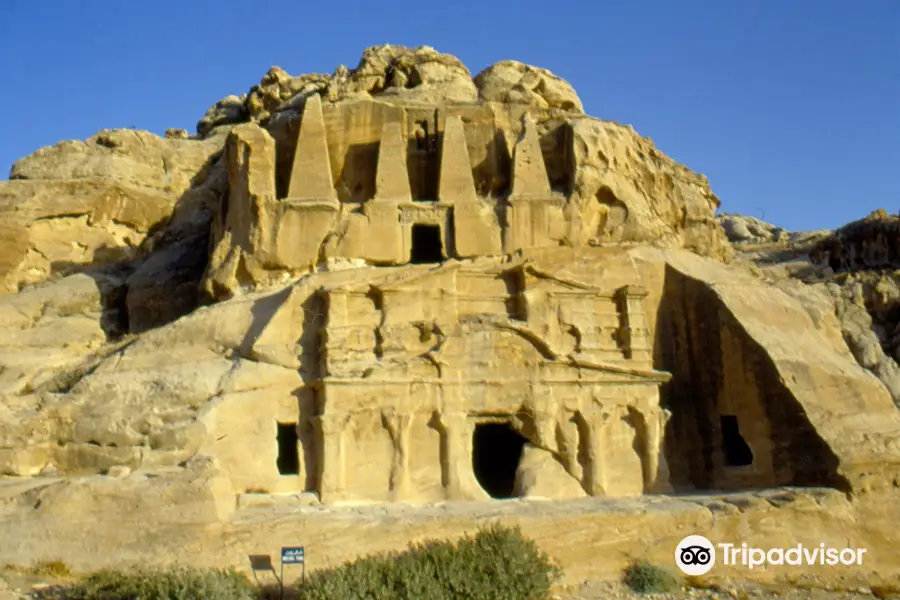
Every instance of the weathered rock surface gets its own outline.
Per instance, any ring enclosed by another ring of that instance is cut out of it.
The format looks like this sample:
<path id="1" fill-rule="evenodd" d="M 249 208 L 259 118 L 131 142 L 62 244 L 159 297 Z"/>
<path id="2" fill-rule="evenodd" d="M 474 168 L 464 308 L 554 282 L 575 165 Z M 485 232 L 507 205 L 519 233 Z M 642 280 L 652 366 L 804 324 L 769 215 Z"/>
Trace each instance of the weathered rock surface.
<path id="1" fill-rule="evenodd" d="M 900 216 L 890 215 L 883 209 L 879 209 L 863 219 L 848 224 L 834 232 L 827 238 L 821 241 L 811 250 L 810 257 L 814 262 L 826 264 L 835 271 L 850 270 L 895 268 L 900 265 Z"/>
<path id="2" fill-rule="evenodd" d="M 876 376 L 890 391 L 896 403 L 900 406 L 900 368 L 896 365 L 900 355 L 900 278 L 895 270 L 896 217 L 889 216 L 884 210 L 878 210 L 865 218 L 833 231 L 787 232 L 752 218 L 731 215 L 718 217 L 738 249 L 738 264 L 751 264 L 757 275 L 798 299 L 809 307 L 835 315 L 840 323 L 842 334 L 858 363 Z M 755 226 L 757 235 L 749 239 L 740 233 L 740 223 Z M 764 235 L 766 231 L 779 231 L 778 236 Z M 739 224 L 730 229 L 726 222 Z"/>
<path id="3" fill-rule="evenodd" d="M 340 66 L 333 74 L 308 74 L 292 76 L 279 67 L 272 67 L 257 85 L 241 96 L 233 95 L 224 98 L 211 107 L 197 125 L 198 134 L 205 136 L 218 126 L 252 121 L 264 123 L 279 112 L 300 110 L 307 97 L 318 93 L 331 102 L 353 99 L 379 98 L 397 101 L 436 104 L 470 104 L 478 99 L 506 104 L 519 104 L 541 109 L 557 109 L 568 112 L 583 113 L 582 103 L 569 83 L 545 69 L 514 61 L 502 61 L 485 69 L 473 79 L 470 72 L 459 59 L 426 46 L 415 48 L 386 45 L 371 47 L 365 50 L 355 69 Z"/>
<path id="4" fill-rule="evenodd" d="M 888 485 L 900 480 L 900 413 L 895 408 L 887 388 L 857 364 L 843 340 L 841 324 L 833 310 L 817 310 L 814 304 L 802 302 L 774 287 L 756 284 L 750 276 L 724 269 L 716 263 L 681 252 L 665 251 L 666 272 L 660 320 L 656 328 L 664 363 L 673 376 L 669 392 L 673 414 L 673 440 L 706 443 L 704 430 L 722 428 L 719 424 L 688 416 L 690 406 L 704 414 L 732 414 L 742 423 L 740 433 L 753 452 L 754 473 L 739 473 L 691 464 L 690 453 L 669 457 L 674 480 L 682 468 L 697 485 L 747 485 L 767 471 L 781 483 L 830 479 L 830 486 L 863 489 L 880 481 Z M 639 249 L 636 255 L 651 258 L 657 250 Z M 729 460 L 712 455 L 712 461 L 727 467 Z M 791 433 L 779 434 L 781 427 L 789 428 Z M 699 403 L 710 402 L 704 410 Z"/>
<path id="5" fill-rule="evenodd" d="M 584 237 L 602 242 L 649 242 L 687 248 L 699 253 L 726 259 L 730 258 L 730 248 L 713 216 L 720 203 L 711 191 L 706 178 L 680 165 L 654 148 L 651 141 L 638 135 L 632 128 L 587 117 L 572 120 L 575 171 L 574 191 L 582 211 L 580 218 Z"/>
<path id="6" fill-rule="evenodd" d="M 717 220 L 724 230 L 729 240 L 733 243 L 759 243 L 788 241 L 790 235 L 787 231 L 756 218 L 732 214 L 723 213 L 716 216 Z"/>
<path id="7" fill-rule="evenodd" d="M 218 126 L 249 121 L 265 122 L 277 112 L 299 110 L 309 95 L 321 95 L 331 102 L 357 98 L 384 96 L 406 101 L 425 103 L 468 103 L 476 100 L 478 93 L 469 71 L 457 58 L 426 46 L 415 48 L 386 45 L 371 47 L 365 50 L 356 68 L 351 70 L 342 65 L 331 75 L 315 74 L 292 76 L 279 67 L 272 67 L 257 85 L 242 96 L 229 96 L 217 102 L 198 123 L 197 130 L 200 135 L 206 135 Z"/>
<path id="8" fill-rule="evenodd" d="M 328 508 L 275 503 L 228 511 L 213 471 L 189 470 L 180 475 L 162 472 L 135 473 L 123 480 L 94 477 L 67 482 L 47 480 L 34 487 L 11 481 L 0 487 L 5 509 L 0 520 L 0 535 L 17 542 L 0 546 L 0 562 L 27 565 L 39 560 L 61 559 L 79 573 L 106 566 L 112 553 L 117 568 L 176 562 L 202 567 L 230 565 L 247 571 L 249 555 L 269 555 L 275 563 L 281 547 L 301 543 L 306 547 L 310 571 L 335 566 L 363 555 L 407 549 L 408 544 L 436 538 L 455 539 L 493 522 L 519 526 L 564 568 L 563 587 L 578 585 L 587 580 L 620 581 L 622 570 L 635 555 L 660 565 L 671 565 L 671 550 L 686 534 L 701 531 L 715 543 L 746 543 L 753 548 L 804 547 L 867 548 L 863 565 L 836 568 L 823 565 L 742 569 L 717 567 L 704 578 L 710 582 L 749 580 L 773 583 L 819 576 L 835 584 L 857 581 L 857 585 L 896 580 L 899 561 L 889 535 L 892 497 L 873 498 L 861 507 L 834 490 L 798 489 L 693 496 L 684 498 L 644 498 L 613 500 L 590 498 L 552 502 L 540 501 Z M 273 574 L 260 571 L 256 575 L 265 583 L 274 583 Z"/>
<path id="9" fill-rule="evenodd" d="M 432 49 L 385 46 L 367 49 L 356 69 L 293 77 L 275 67 L 249 93 L 220 100 L 198 124 L 199 139 L 118 130 L 40 150 L 17 163 L 0 189 L 0 536 L 0 563 L 60 557 L 81 568 L 173 559 L 240 565 L 247 557 L 304 539 L 322 567 L 426 537 L 453 536 L 493 517 L 520 524 L 568 568 L 568 578 L 616 577 L 629 554 L 667 562 L 678 539 L 699 531 L 731 541 L 856 543 L 878 556 L 861 573 L 900 573 L 891 508 L 900 480 L 900 372 L 892 355 L 900 349 L 900 288 L 893 273 L 896 219 L 880 214 L 831 234 L 791 234 L 752 218 L 714 215 L 719 203 L 706 178 L 674 162 L 631 128 L 586 116 L 571 85 L 543 69 L 505 60 L 473 77 L 460 60 Z M 504 428 L 524 449 L 497 480 L 512 483 L 511 502 L 487 502 L 491 469 L 473 458 L 488 426 Z M 672 491 L 696 494 L 697 501 L 667 497 Z M 727 496 L 702 496 L 720 489 L 743 490 Z M 825 490 L 763 489 L 803 485 Z M 378 508 L 339 507 L 374 502 Z"/>
<path id="10" fill-rule="evenodd" d="M 202 141 L 160 138 L 147 132 L 109 129 L 83 142 L 69 141 L 41 149 L 13 165 L 9 180 L 0 184 L 0 292 L 12 292 L 50 277 L 99 265 L 132 260 L 145 254 L 141 246 L 170 219 L 177 204 L 181 201 L 195 210 L 203 203 L 215 203 L 220 192 L 210 189 L 211 162 L 222 145 L 224 137 L 215 137 Z"/>
<path id="11" fill-rule="evenodd" d="M 270 121 L 266 129 L 251 123 L 232 130 L 228 144 L 229 200 L 213 233 L 215 249 L 205 285 L 207 292 L 222 299 L 241 287 L 304 274 L 319 260 L 360 258 L 383 264 L 403 264 L 409 241 L 387 250 L 381 240 L 402 237 L 385 211 L 410 210 L 385 203 L 376 217 L 373 200 L 379 169 L 396 168 L 394 179 L 409 177 L 408 199 L 451 203 L 450 197 L 441 198 L 437 174 L 457 170 L 462 186 L 473 188 L 467 195 L 479 222 L 456 231 L 475 230 L 481 245 L 475 254 L 488 255 L 510 252 L 518 234 L 501 234 L 509 225 L 508 198 L 532 196 L 549 205 L 544 216 L 525 237 L 535 244 L 582 246 L 608 243 L 641 242 L 688 249 L 727 260 L 732 250 L 713 216 L 719 203 L 705 177 L 678 165 L 629 128 L 592 118 L 527 107 L 489 103 L 465 106 L 437 105 L 424 111 L 388 100 L 354 100 L 324 105 L 318 98 L 310 105 L 305 104 L 300 126 L 284 112 Z M 386 124 L 398 122 L 407 150 L 399 154 L 397 166 L 381 165 L 378 150 Z M 314 224 L 303 225 L 304 211 L 294 190 L 303 185 L 307 203 L 317 198 L 333 203 L 334 217 L 321 213 Z M 464 123 L 458 144 L 441 133 L 439 158 L 431 118 L 438 132 L 460 120 Z M 536 154 L 535 176 L 513 168 L 515 152 Z M 530 182 L 523 193 L 517 192 L 513 172 Z M 466 257 L 465 242 L 456 239 L 458 256 Z M 525 122 L 531 122 L 533 130 L 526 135 Z M 294 232 L 302 230 L 306 233 L 298 240 Z M 308 180 L 318 176 L 314 187 Z M 454 214 L 465 215 L 461 207 Z"/>
<path id="12" fill-rule="evenodd" d="M 523 449 L 516 475 L 515 490 L 516 495 L 521 498 L 554 500 L 585 497 L 587 495 L 582 487 L 570 475 L 552 452 L 528 444 Z"/>
<path id="13" fill-rule="evenodd" d="M 541 108 L 556 108 L 568 111 L 583 113 L 583 106 L 575 91 L 569 83 L 545 69 L 528 65 L 517 61 L 508 60 L 499 62 L 481 71 L 473 80 L 480 96 L 483 100 L 503 103 L 526 104 Z"/>

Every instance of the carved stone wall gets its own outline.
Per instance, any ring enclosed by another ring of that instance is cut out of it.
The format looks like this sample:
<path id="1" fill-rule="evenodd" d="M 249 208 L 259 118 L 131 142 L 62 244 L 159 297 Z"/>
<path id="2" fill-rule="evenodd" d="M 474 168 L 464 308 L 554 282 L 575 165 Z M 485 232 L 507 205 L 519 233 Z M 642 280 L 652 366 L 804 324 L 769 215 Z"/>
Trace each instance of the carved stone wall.
<path id="1" fill-rule="evenodd" d="M 641 288 L 629 285 L 610 290 L 577 279 L 526 259 L 508 265 L 456 263 L 371 272 L 357 281 L 320 289 L 325 315 L 320 336 L 322 377 L 313 384 L 317 395 L 318 492 L 324 502 L 465 499 L 490 498 L 473 470 L 473 435 L 477 425 L 489 422 L 507 423 L 531 444 L 550 453 L 574 484 L 569 494 L 623 496 L 668 490 L 668 473 L 662 450 L 666 413 L 659 407 L 659 387 L 670 376 L 653 370 L 647 357 L 632 349 L 645 342 Z M 608 262 L 623 261 L 623 253 L 610 249 Z M 524 298 L 523 311 L 511 308 Z"/>
<path id="2" fill-rule="evenodd" d="M 633 495 L 681 487 L 738 488 L 804 483 L 844 486 L 835 454 L 784 387 L 765 387 L 778 376 L 727 315 L 700 307 L 716 306 L 713 298 L 694 299 L 695 286 L 676 277 L 652 292 L 623 242 L 647 234 L 632 217 L 640 204 L 619 199 L 632 180 L 619 174 L 597 187 L 599 169 L 586 167 L 586 153 L 611 131 L 587 122 L 559 122 L 548 154 L 547 121 L 542 136 L 529 110 L 514 109 L 519 128 L 499 127 L 500 114 L 487 105 L 427 106 L 366 101 L 326 104 L 315 94 L 306 100 L 299 123 L 276 131 L 275 139 L 256 125 L 237 126 L 228 138 L 229 193 L 215 232 L 206 290 L 214 297 L 239 293 L 244 287 L 322 270 L 340 262 L 367 265 L 363 276 L 327 278 L 302 308 L 322 318 L 303 325 L 297 367 L 305 382 L 300 394 L 315 394 L 314 406 L 298 417 L 305 472 L 296 483 L 317 491 L 325 502 L 487 497 L 475 439 L 492 424 L 507 425 L 535 460 L 515 478 L 530 490 L 542 487 L 536 465 L 573 485 L 560 486 L 567 495 Z M 667 371 L 677 374 L 660 405 L 660 387 L 671 378 Z M 688 211 L 687 221 L 706 218 Z"/>
<path id="3" fill-rule="evenodd" d="M 375 265 L 401 265 L 416 261 L 416 226 L 436 226 L 439 259 L 461 259 L 510 254 L 526 248 L 560 246 L 570 230 L 566 196 L 550 186 L 563 175 L 548 172 L 537 127 L 529 113 L 521 109 L 519 139 L 508 142 L 503 132 L 493 126 L 486 107 L 423 108 L 390 106 L 372 102 L 323 106 L 318 94 L 308 98 L 298 126 L 280 134 L 296 136 L 291 140 L 278 140 L 274 145 L 270 136 L 255 126 L 239 126 L 229 141 L 229 155 L 235 157 L 225 210 L 230 224 L 216 235 L 216 258 L 211 263 L 205 287 L 212 296 L 230 295 L 242 284 L 267 281 L 281 272 L 300 273 L 327 259 L 361 259 Z M 256 181 L 266 181 L 265 201 L 254 199 Z M 250 267 L 239 266 L 236 251 Z M 503 171 L 500 184 L 490 178 Z M 566 174 L 572 165 L 554 168 Z M 242 156 L 257 156 L 251 163 Z"/>

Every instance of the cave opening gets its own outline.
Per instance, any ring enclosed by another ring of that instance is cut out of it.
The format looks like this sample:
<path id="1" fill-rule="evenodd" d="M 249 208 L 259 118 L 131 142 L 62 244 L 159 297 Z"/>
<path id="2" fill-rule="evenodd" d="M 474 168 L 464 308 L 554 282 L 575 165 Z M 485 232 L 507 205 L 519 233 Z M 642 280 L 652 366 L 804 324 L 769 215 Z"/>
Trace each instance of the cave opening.
<path id="1" fill-rule="evenodd" d="M 443 261 L 443 247 L 441 237 L 441 228 L 437 225 L 416 224 L 412 226 L 412 237 L 410 263 L 415 264 L 422 264 L 439 263 Z"/>
<path id="2" fill-rule="evenodd" d="M 753 461 L 753 453 L 746 441 L 740 433 L 738 421 L 737 417 L 733 415 L 722 415 L 720 419 L 721 424 L 722 448 L 725 458 L 725 464 L 729 467 L 739 467 L 752 465 Z"/>
<path id="3" fill-rule="evenodd" d="M 277 440 L 278 446 L 277 467 L 280 475 L 299 475 L 299 438 L 297 430 L 297 423 L 277 423 Z"/>
<path id="4" fill-rule="evenodd" d="M 523 448 L 527 440 L 507 422 L 477 424 L 473 434 L 473 450 L 472 459 L 475 476 L 480 485 L 492 498 L 501 499 L 514 497 L 516 475 Z"/>

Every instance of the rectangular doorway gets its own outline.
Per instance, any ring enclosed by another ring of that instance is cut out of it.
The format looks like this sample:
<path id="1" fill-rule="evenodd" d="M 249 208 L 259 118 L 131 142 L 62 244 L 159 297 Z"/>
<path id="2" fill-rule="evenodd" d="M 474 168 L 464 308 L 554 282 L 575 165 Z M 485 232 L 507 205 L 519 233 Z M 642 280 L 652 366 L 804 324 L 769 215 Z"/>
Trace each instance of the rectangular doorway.
<path id="1" fill-rule="evenodd" d="M 444 260 L 441 230 L 440 225 L 414 224 L 411 230 L 411 243 L 410 264 L 424 264 L 439 263 Z"/>
<path id="2" fill-rule="evenodd" d="M 279 423 L 277 425 L 277 436 L 278 448 L 277 467 L 280 475 L 299 475 L 299 439 L 297 429 L 297 423 Z"/>

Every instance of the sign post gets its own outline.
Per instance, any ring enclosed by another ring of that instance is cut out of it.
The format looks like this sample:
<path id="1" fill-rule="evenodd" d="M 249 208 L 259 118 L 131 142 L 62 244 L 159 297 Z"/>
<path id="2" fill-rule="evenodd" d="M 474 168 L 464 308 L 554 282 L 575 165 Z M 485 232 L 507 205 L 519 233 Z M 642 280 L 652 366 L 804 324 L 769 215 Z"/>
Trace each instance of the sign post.
<path id="1" fill-rule="evenodd" d="M 283 600 L 284 596 L 284 564 L 302 565 L 303 569 L 302 574 L 303 581 L 305 582 L 305 547 L 282 547 L 281 552 L 281 576 L 280 580 L 281 588 L 281 599 Z"/>

